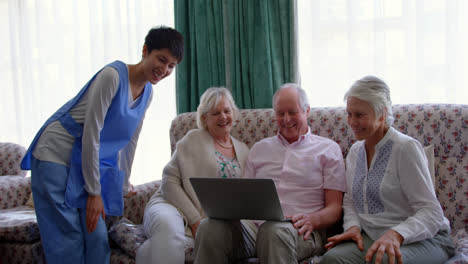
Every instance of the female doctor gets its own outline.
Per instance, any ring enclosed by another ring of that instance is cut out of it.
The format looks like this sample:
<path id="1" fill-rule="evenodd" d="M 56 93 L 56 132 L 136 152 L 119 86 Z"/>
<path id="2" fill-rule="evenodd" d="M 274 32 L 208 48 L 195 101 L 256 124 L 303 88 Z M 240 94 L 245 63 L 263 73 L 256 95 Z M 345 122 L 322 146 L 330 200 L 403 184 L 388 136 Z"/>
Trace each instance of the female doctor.
<path id="1" fill-rule="evenodd" d="M 93 76 L 76 96 L 64 105 L 46 121 L 33 140 L 21 164 L 23 169 L 31 169 L 32 191 L 39 228 L 47 263 L 93 263 L 110 263 L 110 250 L 107 238 L 107 230 L 104 220 L 106 214 L 120 216 L 123 212 L 123 196 L 128 190 L 130 173 L 136 146 L 146 110 L 152 99 L 152 86 L 171 74 L 176 65 L 182 60 L 184 45 L 182 34 L 173 29 L 161 26 L 150 30 L 145 39 L 141 60 L 138 64 L 132 65 L 117 61 L 110 63 Z"/>

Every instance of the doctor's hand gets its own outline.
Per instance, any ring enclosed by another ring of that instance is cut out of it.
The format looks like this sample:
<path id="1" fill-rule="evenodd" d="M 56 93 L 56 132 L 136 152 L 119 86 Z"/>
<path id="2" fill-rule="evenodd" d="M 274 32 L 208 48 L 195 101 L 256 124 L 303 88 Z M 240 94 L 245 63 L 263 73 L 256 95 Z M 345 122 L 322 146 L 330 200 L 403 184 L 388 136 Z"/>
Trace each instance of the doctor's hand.
<path id="1" fill-rule="evenodd" d="M 334 247 L 338 244 L 344 241 L 347 241 L 352 240 L 356 242 L 358 246 L 359 250 L 364 251 L 363 240 L 360 228 L 357 226 L 352 226 L 345 232 L 341 234 L 328 238 L 328 243 L 324 247 L 328 250 Z"/>
<path id="2" fill-rule="evenodd" d="M 100 195 L 92 196 L 93 195 L 88 195 L 87 205 L 86 210 L 86 222 L 87 230 L 89 233 L 93 232 L 96 228 L 99 218 L 101 214 L 104 221 L 105 219 L 105 213 L 103 204 L 102 199 Z"/>

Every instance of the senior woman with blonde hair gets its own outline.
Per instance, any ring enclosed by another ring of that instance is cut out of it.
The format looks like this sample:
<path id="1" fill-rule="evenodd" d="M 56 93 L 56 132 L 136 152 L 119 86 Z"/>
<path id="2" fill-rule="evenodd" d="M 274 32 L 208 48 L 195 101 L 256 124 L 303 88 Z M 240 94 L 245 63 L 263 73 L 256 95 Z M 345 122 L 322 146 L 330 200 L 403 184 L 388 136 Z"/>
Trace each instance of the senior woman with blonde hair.
<path id="1" fill-rule="evenodd" d="M 329 251 L 323 256 L 321 263 L 442 263 L 453 254 L 453 246 L 449 234 L 450 229 L 449 224 L 435 195 L 426 157 L 420 143 L 415 139 L 403 134 L 392 128 L 393 118 L 389 87 L 381 80 L 373 76 L 367 76 L 354 83 L 345 95 L 348 123 L 358 141 L 351 148 L 346 159 L 347 192 L 344 197 L 343 205 L 344 213 L 344 233 L 330 238 L 326 247 Z"/>
<path id="2" fill-rule="evenodd" d="M 241 177 L 249 150 L 247 146 L 230 135 L 233 123 L 238 114 L 238 110 L 229 91 L 225 88 L 208 88 L 202 96 L 197 111 L 197 122 L 199 129 L 190 130 L 177 144 L 175 151 L 171 159 L 164 169 L 162 179 L 162 185 L 151 198 L 145 209 L 143 224 L 148 240 L 137 250 L 136 263 L 150 263 L 179 264 L 184 263 L 185 258 L 184 249 L 184 244 L 186 236 L 195 238 L 197 228 L 200 222 L 205 216 L 197 197 L 190 183 L 189 178 L 194 177 L 203 177 L 236 178 Z"/>

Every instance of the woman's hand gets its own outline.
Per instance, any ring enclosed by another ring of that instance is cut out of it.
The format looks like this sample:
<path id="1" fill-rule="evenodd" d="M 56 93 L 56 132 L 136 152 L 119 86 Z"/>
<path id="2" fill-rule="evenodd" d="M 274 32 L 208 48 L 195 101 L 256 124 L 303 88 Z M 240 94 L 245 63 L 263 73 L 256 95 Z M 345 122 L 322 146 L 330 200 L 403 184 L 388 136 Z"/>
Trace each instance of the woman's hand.
<path id="1" fill-rule="evenodd" d="M 328 250 L 334 247 L 338 244 L 344 241 L 352 240 L 356 242 L 358 246 L 358 248 L 362 251 L 364 250 L 363 241 L 363 240 L 360 228 L 357 226 L 352 226 L 345 232 L 339 235 L 338 235 L 328 238 L 328 243 L 324 247 Z"/>
<path id="2" fill-rule="evenodd" d="M 87 229 L 89 233 L 93 232 L 96 228 L 99 218 L 101 214 L 104 221 L 105 219 L 105 213 L 103 204 L 101 196 L 99 195 L 96 196 L 88 195 L 87 205 L 86 212 L 86 223 Z"/>
<path id="3" fill-rule="evenodd" d="M 299 214 L 297 214 L 291 217 L 293 225 L 298 231 L 299 235 L 303 235 L 304 240 L 307 240 L 311 235 L 314 230 L 314 226 L 313 225 L 314 221 L 313 219 L 313 215 Z"/>
<path id="4" fill-rule="evenodd" d="M 195 238 L 196 232 L 198 227 L 200 223 L 200 219 L 199 221 L 191 225 L 190 225 L 193 236 L 194 240 Z"/>
<path id="5" fill-rule="evenodd" d="M 404 239 L 400 234 L 392 229 L 390 229 L 382 235 L 379 239 L 374 242 L 367 252 L 365 256 L 365 260 L 370 263 L 374 254 L 375 254 L 375 264 L 380 264 L 382 260 L 385 252 L 387 253 L 389 260 L 389 264 L 394 264 L 396 259 L 398 264 L 402 264 L 402 256 L 400 250 L 400 246 Z"/>

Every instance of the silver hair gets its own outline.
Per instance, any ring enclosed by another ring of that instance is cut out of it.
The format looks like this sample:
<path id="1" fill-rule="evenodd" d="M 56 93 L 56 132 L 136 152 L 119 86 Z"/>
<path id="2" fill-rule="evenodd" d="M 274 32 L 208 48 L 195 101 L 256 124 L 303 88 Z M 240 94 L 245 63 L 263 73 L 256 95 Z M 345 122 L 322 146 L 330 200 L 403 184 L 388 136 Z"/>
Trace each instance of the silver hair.
<path id="1" fill-rule="evenodd" d="M 386 122 L 389 126 L 392 126 L 394 119 L 392 109 L 392 104 L 390 96 L 390 90 L 386 83 L 382 80 L 374 76 L 366 76 L 358 80 L 354 83 L 344 95 L 345 102 L 349 97 L 354 97 L 361 100 L 368 102 L 373 108 L 375 113 L 378 117 L 384 114 L 385 110 L 387 110 L 387 115 L 385 116 Z"/>
<path id="2" fill-rule="evenodd" d="M 281 90 L 288 88 L 295 88 L 296 90 L 298 95 L 299 103 L 304 112 L 306 112 L 310 106 L 309 103 L 307 95 L 304 89 L 301 88 L 298 84 L 292 83 L 285 83 L 274 93 L 273 100 L 272 99 L 273 109 L 275 106 L 275 102 L 278 95 Z"/>
<path id="3" fill-rule="evenodd" d="M 232 110 L 232 114 L 233 122 L 237 119 L 238 113 L 239 111 L 236 105 L 230 92 L 227 88 L 221 87 L 211 87 L 206 90 L 201 97 L 199 106 L 197 108 L 197 127 L 203 129 L 207 129 L 206 123 L 203 119 L 203 116 L 207 114 L 211 110 L 219 103 L 222 98 L 228 99 L 227 100 L 231 106 Z"/>

